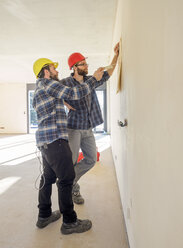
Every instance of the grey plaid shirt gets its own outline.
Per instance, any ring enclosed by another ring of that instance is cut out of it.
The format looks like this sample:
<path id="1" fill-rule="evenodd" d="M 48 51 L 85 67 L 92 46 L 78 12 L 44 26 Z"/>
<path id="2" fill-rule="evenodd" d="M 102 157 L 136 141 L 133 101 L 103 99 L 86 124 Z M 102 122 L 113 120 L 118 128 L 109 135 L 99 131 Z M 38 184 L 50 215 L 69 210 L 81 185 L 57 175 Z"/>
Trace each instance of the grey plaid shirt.
<path id="1" fill-rule="evenodd" d="M 104 122 L 103 121 L 102 115 L 95 89 L 93 89 L 90 94 L 78 100 L 66 100 L 66 102 L 74 108 L 76 109 L 76 111 L 70 110 L 68 114 L 68 123 L 67 127 L 71 129 L 83 129 L 87 130 L 87 129 L 96 127 L 97 126 Z M 82 84 L 80 83 L 73 78 L 73 74 L 71 74 L 71 76 L 67 78 L 62 80 L 63 84 L 69 87 L 74 87 Z M 109 79 L 109 73 L 105 71 L 103 76 L 101 80 L 96 82 L 95 84 L 95 88 L 99 87 L 101 85 Z M 91 76 L 88 76 L 84 77 L 84 82 L 90 78 L 91 78 Z"/>

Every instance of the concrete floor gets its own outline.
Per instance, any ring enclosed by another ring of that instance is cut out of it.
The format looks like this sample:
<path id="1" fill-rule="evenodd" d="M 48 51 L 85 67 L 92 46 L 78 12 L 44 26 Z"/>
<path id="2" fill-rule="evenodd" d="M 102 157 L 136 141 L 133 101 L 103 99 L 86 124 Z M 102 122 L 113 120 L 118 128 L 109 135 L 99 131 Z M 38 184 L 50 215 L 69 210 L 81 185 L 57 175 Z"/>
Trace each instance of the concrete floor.
<path id="1" fill-rule="evenodd" d="M 38 193 L 35 187 L 35 181 L 39 174 L 39 164 L 38 160 L 35 156 L 35 149 L 34 135 L 26 135 L 6 136 L 0 135 L 0 218 L 1 222 L 0 229 L 0 247 L 3 248 L 92 248 L 128 248 L 128 245 L 121 205 L 110 146 L 110 136 L 105 136 L 97 135 L 96 138 L 98 148 L 101 153 L 100 160 L 93 169 L 80 180 L 81 192 L 85 200 L 85 204 L 81 206 L 75 205 L 75 209 L 79 218 L 88 218 L 92 220 L 93 224 L 92 229 L 85 233 L 65 236 L 60 233 L 61 220 L 51 224 L 44 229 L 37 229 L 35 225 L 37 218 L 37 197 Z M 53 187 L 53 210 L 58 209 L 57 198 L 57 192 L 56 187 Z M 36 184 L 39 185 L 39 179 Z"/>

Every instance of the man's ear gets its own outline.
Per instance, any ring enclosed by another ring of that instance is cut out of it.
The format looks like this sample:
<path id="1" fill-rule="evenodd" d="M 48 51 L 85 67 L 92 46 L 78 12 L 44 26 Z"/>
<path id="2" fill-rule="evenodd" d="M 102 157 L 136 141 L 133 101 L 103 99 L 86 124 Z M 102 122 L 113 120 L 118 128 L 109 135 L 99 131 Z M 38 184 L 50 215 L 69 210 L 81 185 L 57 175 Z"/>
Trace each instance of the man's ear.
<path id="1" fill-rule="evenodd" d="M 48 69 L 44 69 L 44 75 L 46 76 L 50 76 L 50 71 Z"/>
<path id="2" fill-rule="evenodd" d="M 73 71 L 74 73 L 77 69 L 77 66 L 74 65 L 73 67 Z"/>

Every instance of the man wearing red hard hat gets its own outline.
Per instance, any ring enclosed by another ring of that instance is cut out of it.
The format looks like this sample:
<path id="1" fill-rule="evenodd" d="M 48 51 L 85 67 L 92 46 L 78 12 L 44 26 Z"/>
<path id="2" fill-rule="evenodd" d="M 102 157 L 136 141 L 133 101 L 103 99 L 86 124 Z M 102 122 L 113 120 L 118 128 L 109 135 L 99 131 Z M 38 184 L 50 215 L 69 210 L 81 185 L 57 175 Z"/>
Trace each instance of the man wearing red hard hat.
<path id="1" fill-rule="evenodd" d="M 94 88 L 90 94 L 78 100 L 66 100 L 65 104 L 69 109 L 68 117 L 68 121 L 67 128 L 68 126 L 69 143 L 72 153 L 73 160 L 76 175 L 73 186 L 73 201 L 77 204 L 83 204 L 84 200 L 80 193 L 80 187 L 78 181 L 81 177 L 95 165 L 97 157 L 96 145 L 95 140 L 92 129 L 104 122 L 103 121 L 102 115 L 98 100 L 95 89 Z M 81 85 L 92 76 L 87 76 L 88 72 L 88 65 L 86 61 L 87 58 L 80 53 L 74 53 L 69 56 L 68 61 L 69 68 L 74 70 L 71 76 L 62 81 L 66 86 L 70 87 L 74 87 L 78 85 Z M 117 61 L 119 53 L 119 43 L 117 43 L 114 49 L 115 54 L 110 65 L 106 68 L 101 68 L 101 70 L 105 70 L 102 79 L 96 82 L 95 88 L 99 87 L 101 85 L 109 79 L 113 72 L 115 68 Z M 84 158 L 77 163 L 80 148 L 81 148 Z"/>

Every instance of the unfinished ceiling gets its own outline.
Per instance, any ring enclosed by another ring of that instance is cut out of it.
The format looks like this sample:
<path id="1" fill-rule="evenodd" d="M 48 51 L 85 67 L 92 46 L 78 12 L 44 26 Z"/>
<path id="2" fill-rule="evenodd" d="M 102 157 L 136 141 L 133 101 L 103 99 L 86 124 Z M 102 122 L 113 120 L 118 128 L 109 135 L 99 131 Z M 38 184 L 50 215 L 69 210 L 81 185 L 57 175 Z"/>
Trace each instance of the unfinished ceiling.
<path id="1" fill-rule="evenodd" d="M 74 52 L 80 52 L 88 57 L 89 69 L 89 73 L 93 73 L 94 70 L 100 66 L 106 65 L 109 61 L 108 60 L 111 50 L 113 30 L 115 19 L 117 0 L 51 0 L 0 0 L 0 38 L 1 42 L 0 49 L 0 83 L 14 82 L 19 83 L 28 83 L 35 82 L 35 78 L 32 69 L 33 62 L 40 57 L 46 57 L 59 62 L 59 73 L 60 78 L 68 76 L 70 72 L 67 65 L 67 59 L 70 54 Z"/>

